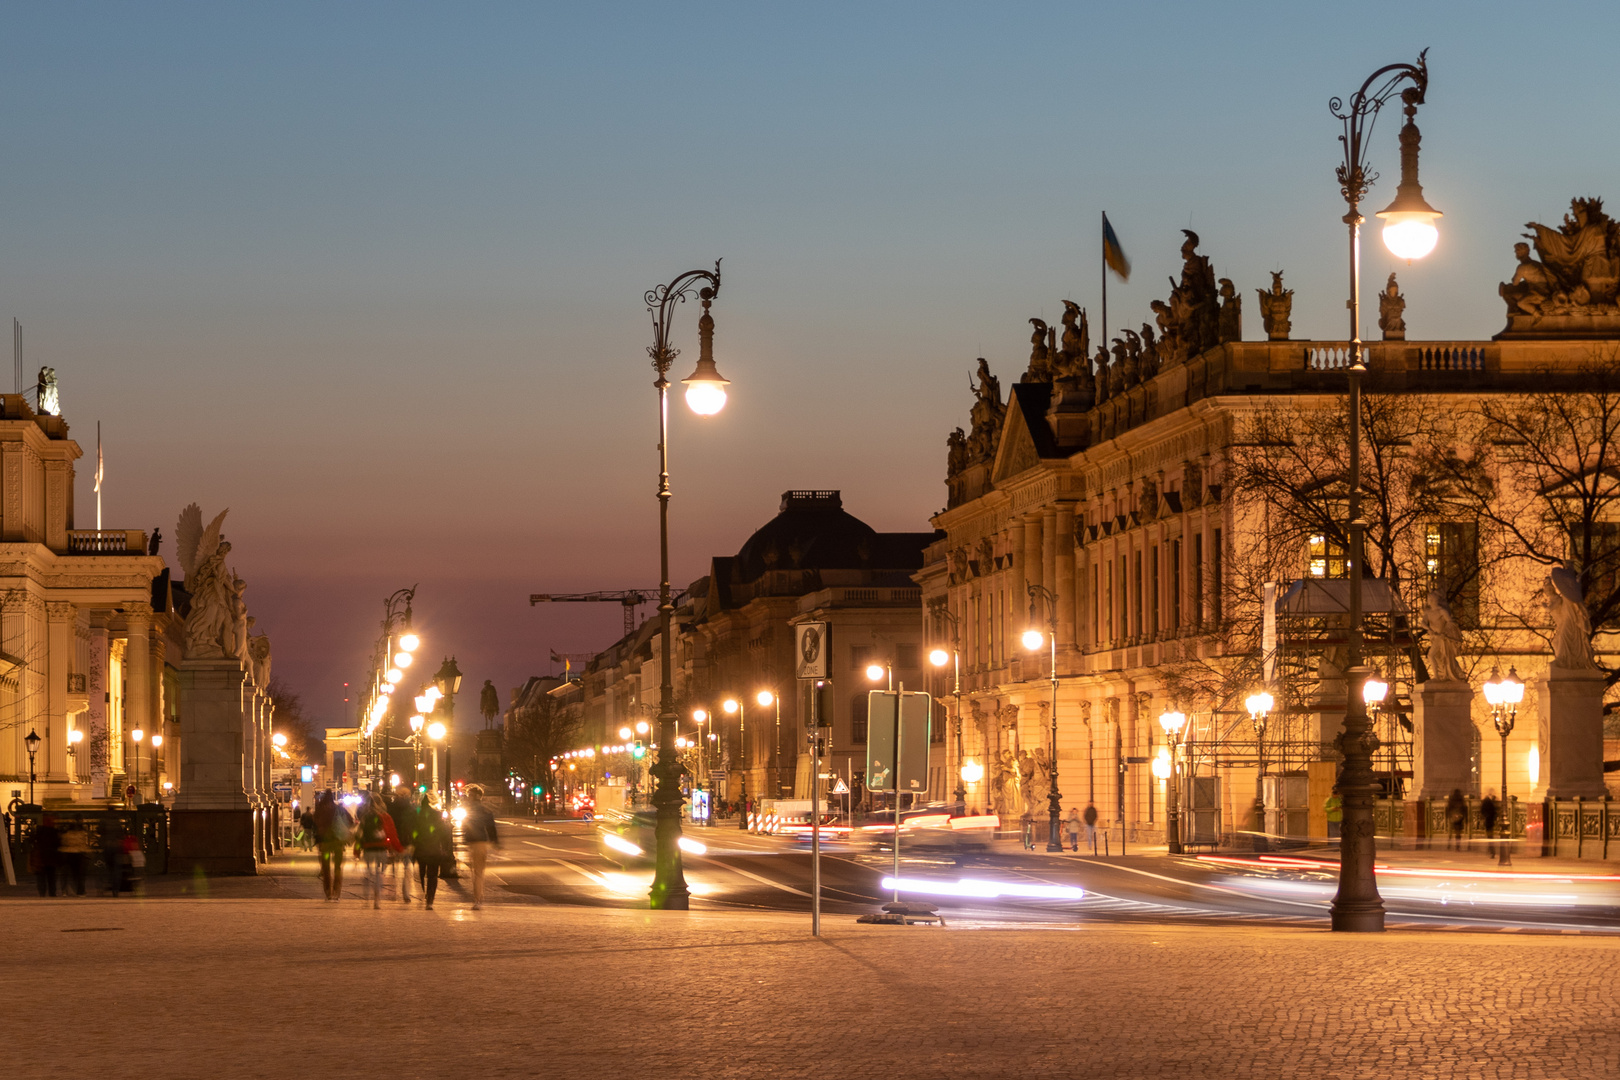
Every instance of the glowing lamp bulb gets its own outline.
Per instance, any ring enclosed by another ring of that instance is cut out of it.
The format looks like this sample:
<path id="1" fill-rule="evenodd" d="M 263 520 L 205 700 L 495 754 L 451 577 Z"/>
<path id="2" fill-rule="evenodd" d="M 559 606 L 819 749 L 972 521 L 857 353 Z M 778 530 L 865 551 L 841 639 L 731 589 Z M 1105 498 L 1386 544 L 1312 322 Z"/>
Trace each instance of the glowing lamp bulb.
<path id="1" fill-rule="evenodd" d="M 1033 651 L 1041 648 L 1045 642 L 1045 635 L 1038 629 L 1029 629 L 1023 632 L 1021 640 L 1025 649 Z"/>
<path id="2" fill-rule="evenodd" d="M 763 707 L 769 707 L 774 703 L 775 699 L 771 691 L 767 690 L 762 690 L 757 694 L 756 699 L 759 705 Z"/>
<path id="3" fill-rule="evenodd" d="M 629 740 L 632 733 L 630 727 L 621 727 L 618 732 L 619 736 L 622 740 Z"/>
<path id="4" fill-rule="evenodd" d="M 410 652 L 403 650 L 395 654 L 394 661 L 396 667 L 402 669 L 409 667 L 413 660 L 413 657 Z"/>
<path id="5" fill-rule="evenodd" d="M 278 747 L 284 747 L 288 741 L 286 734 L 278 732 L 273 734 L 272 739 L 273 744 Z"/>
<path id="6" fill-rule="evenodd" d="M 414 652 L 420 645 L 420 638 L 413 633 L 407 633 L 401 637 L 399 644 L 401 649 L 407 653 Z"/>
<path id="7" fill-rule="evenodd" d="M 404 676 L 402 671 L 398 667 L 393 667 L 386 672 L 384 677 L 389 684 L 397 684 L 401 682 Z"/>
<path id="8" fill-rule="evenodd" d="M 1433 215 L 1418 211 L 1389 214 L 1382 231 L 1383 240 L 1389 251 L 1397 257 L 1410 261 L 1427 256 L 1437 246 L 1438 230 L 1433 223 Z"/>
<path id="9" fill-rule="evenodd" d="M 447 733 L 447 729 L 443 722 L 435 721 L 429 725 L 427 729 L 429 737 L 435 741 L 439 741 L 444 739 Z"/>
<path id="10" fill-rule="evenodd" d="M 685 399 L 688 406 L 694 414 L 701 416 L 715 415 L 722 410 L 727 400 L 727 393 L 722 383 L 703 381 L 694 381 L 687 384 Z"/>
<path id="11" fill-rule="evenodd" d="M 142 741 L 145 733 L 141 728 L 136 728 L 131 732 L 131 736 L 134 741 L 138 743 Z"/>
<path id="12" fill-rule="evenodd" d="M 635 731 L 640 734 L 646 735 L 650 729 L 648 723 L 645 721 L 638 721 L 635 726 Z"/>
<path id="13" fill-rule="evenodd" d="M 886 670 L 882 665 L 876 664 L 871 664 L 866 669 L 866 674 L 869 680 L 874 681 L 881 681 L 885 676 Z"/>
<path id="14" fill-rule="evenodd" d="M 946 650 L 937 648 L 930 651 L 929 655 L 930 663 L 936 667 L 945 667 L 950 661 L 950 655 Z"/>
<path id="15" fill-rule="evenodd" d="M 693 711 L 692 717 L 695 722 L 701 724 L 705 722 L 708 718 L 708 714 L 705 710 L 700 708 Z"/>
<path id="16" fill-rule="evenodd" d="M 723 702 L 722 708 L 728 715 L 737 713 L 739 706 L 739 702 L 734 699 L 728 699 Z"/>
<path id="17" fill-rule="evenodd" d="M 962 765 L 960 772 L 962 780 L 968 784 L 975 784 L 982 780 L 984 773 L 983 767 L 975 761 L 969 760 Z"/>
<path id="18" fill-rule="evenodd" d="M 164 738 L 161 734 L 153 734 L 151 737 L 151 744 L 154 748 L 154 749 L 159 747 L 163 744 Z"/>

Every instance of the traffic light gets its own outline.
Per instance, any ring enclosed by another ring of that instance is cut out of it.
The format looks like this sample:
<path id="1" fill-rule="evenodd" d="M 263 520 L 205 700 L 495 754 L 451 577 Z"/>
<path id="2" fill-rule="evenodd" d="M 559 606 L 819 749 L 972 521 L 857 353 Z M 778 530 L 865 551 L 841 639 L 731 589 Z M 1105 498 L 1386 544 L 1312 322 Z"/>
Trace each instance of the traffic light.
<path id="1" fill-rule="evenodd" d="M 632 757 L 636 760 L 641 760 L 646 755 L 646 748 L 644 743 L 638 739 L 634 744 L 632 750 Z"/>
<path id="2" fill-rule="evenodd" d="M 538 798 L 543 795 L 543 787 L 540 785 L 534 785 L 532 791 L 533 795 Z"/>

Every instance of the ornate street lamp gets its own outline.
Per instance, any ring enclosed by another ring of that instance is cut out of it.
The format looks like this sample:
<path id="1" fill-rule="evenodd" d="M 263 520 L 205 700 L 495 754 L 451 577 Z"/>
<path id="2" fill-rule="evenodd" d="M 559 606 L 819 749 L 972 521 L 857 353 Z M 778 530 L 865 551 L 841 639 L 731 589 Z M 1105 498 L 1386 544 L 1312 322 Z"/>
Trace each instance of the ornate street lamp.
<path id="1" fill-rule="evenodd" d="M 746 787 L 748 758 L 746 740 L 746 706 L 744 701 L 736 698 L 727 698 L 722 704 L 723 711 L 728 715 L 735 714 L 739 719 L 739 765 L 740 789 L 739 812 L 739 829 L 746 832 L 748 828 L 748 801 Z"/>
<path id="2" fill-rule="evenodd" d="M 674 610 L 669 567 L 668 372 L 678 353 L 668 342 L 674 308 L 695 291 L 702 305 L 699 327 L 700 354 L 693 374 L 683 380 L 688 407 L 699 416 L 715 415 L 725 405 L 727 380 L 718 373 L 713 357 L 713 318 L 709 309 L 720 288 L 720 264 L 718 259 L 713 272 L 693 269 L 646 293 L 644 299 L 653 318 L 655 341 L 648 351 L 657 377 L 654 384 L 659 397 L 659 438 L 660 602 L 659 607 L 661 654 L 658 755 L 652 771 L 656 784 L 653 800 L 657 813 L 655 832 L 655 874 L 649 894 L 651 908 L 688 910 L 690 893 L 684 877 L 680 844 L 682 796 L 679 784 L 681 769 L 674 744 L 676 721 L 672 680 L 672 618 Z"/>
<path id="3" fill-rule="evenodd" d="M 1031 582 L 1027 589 L 1030 600 L 1029 627 L 1022 635 L 1022 641 L 1027 651 L 1038 650 L 1045 642 L 1049 647 L 1051 694 L 1050 719 L 1050 751 L 1049 836 L 1046 850 L 1050 853 L 1063 852 L 1061 833 L 1061 795 L 1059 789 L 1057 749 L 1057 715 L 1059 682 L 1056 662 L 1057 610 L 1055 594 L 1041 585 Z M 1036 600 L 1045 600 L 1048 609 L 1047 631 L 1044 635 L 1037 625 Z"/>
<path id="4" fill-rule="evenodd" d="M 1511 865 L 1510 851 L 1513 825 L 1511 804 L 1508 799 L 1507 780 L 1507 740 L 1515 725 L 1517 707 L 1523 698 L 1525 686 L 1516 675 L 1516 669 L 1510 665 L 1510 671 L 1505 678 L 1499 676 L 1499 668 L 1493 667 L 1492 675 L 1483 686 L 1484 697 L 1491 708 L 1493 723 L 1501 739 L 1501 811 L 1498 819 L 1503 821 L 1502 840 L 1499 846 L 1499 863 L 1503 866 Z"/>
<path id="5" fill-rule="evenodd" d="M 1264 689 L 1246 697 L 1245 704 L 1257 736 L 1257 771 L 1254 815 L 1257 844 L 1264 844 L 1265 822 L 1264 791 L 1264 736 L 1269 716 L 1275 704 L 1273 696 Z"/>
<path id="6" fill-rule="evenodd" d="M 1159 721 L 1168 738 L 1170 749 L 1170 769 L 1167 806 L 1167 849 L 1170 854 L 1183 854 L 1183 846 L 1180 835 L 1177 754 L 1181 734 L 1187 719 L 1184 713 L 1172 710 L 1161 714 Z"/>
<path id="7" fill-rule="evenodd" d="M 36 779 L 35 758 L 41 739 L 32 728 L 29 733 L 24 739 L 26 749 L 29 759 L 29 804 L 35 804 L 35 787 Z"/>
<path id="8" fill-rule="evenodd" d="M 1346 105 L 1339 97 L 1329 101 L 1330 111 L 1342 122 L 1344 159 L 1335 172 L 1348 208 L 1343 220 L 1349 229 L 1350 299 L 1348 518 L 1349 609 L 1346 717 L 1338 743 L 1343 759 L 1337 785 L 1343 808 L 1339 886 L 1331 907 L 1331 924 L 1334 931 L 1381 932 L 1384 928 L 1384 910 L 1374 876 L 1375 847 L 1373 817 L 1375 790 L 1371 759 L 1380 742 L 1369 726 L 1361 689 L 1370 672 L 1363 666 L 1361 585 L 1365 526 L 1360 513 L 1360 433 L 1361 383 L 1365 368 L 1359 325 L 1360 311 L 1360 203 L 1377 176 L 1368 170 L 1364 141 L 1382 107 L 1403 83 L 1411 83 L 1400 92 L 1406 120 L 1401 133 L 1402 179 L 1395 201 L 1379 215 L 1386 219 L 1385 243 L 1396 256 L 1409 259 L 1429 253 L 1437 235 L 1433 222 L 1440 215 L 1424 202 L 1418 180 L 1419 134 L 1414 122 L 1416 107 L 1424 103 L 1428 80 L 1425 49 L 1415 64 L 1390 64 L 1371 74 Z"/>

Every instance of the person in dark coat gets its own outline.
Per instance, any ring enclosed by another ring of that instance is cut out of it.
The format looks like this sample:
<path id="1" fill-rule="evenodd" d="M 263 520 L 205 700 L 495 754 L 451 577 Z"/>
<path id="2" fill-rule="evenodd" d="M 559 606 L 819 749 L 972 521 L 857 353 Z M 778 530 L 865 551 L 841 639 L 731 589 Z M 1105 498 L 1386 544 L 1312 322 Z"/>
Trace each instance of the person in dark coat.
<path id="1" fill-rule="evenodd" d="M 1466 800 L 1460 790 L 1455 787 L 1446 804 L 1446 814 L 1449 826 L 1449 836 L 1448 849 L 1462 849 L 1468 809 Z"/>
<path id="2" fill-rule="evenodd" d="M 1481 816 L 1487 841 L 1494 841 L 1495 828 L 1499 814 L 1499 804 L 1492 789 L 1481 802 Z M 1495 853 L 1487 850 L 1488 857 Z"/>
<path id="3" fill-rule="evenodd" d="M 396 872 L 400 875 L 400 893 L 402 901 L 407 904 L 411 901 L 409 885 L 410 877 L 415 873 L 413 839 L 415 824 L 416 809 L 408 791 L 401 787 L 389 801 L 388 807 L 402 847 L 395 855 L 391 863 L 390 875 Z"/>
<path id="4" fill-rule="evenodd" d="M 90 851 L 88 834 L 81 819 L 75 818 L 70 820 L 60 833 L 60 864 L 67 877 L 61 881 L 62 892 L 66 895 L 70 880 L 75 895 L 85 896 L 86 869 Z"/>
<path id="5" fill-rule="evenodd" d="M 414 815 L 413 849 L 414 856 L 422 874 L 425 909 L 429 910 L 433 908 L 439 879 L 453 854 L 453 840 L 450 821 L 423 795 Z"/>
<path id="6" fill-rule="evenodd" d="M 34 834 L 30 861 L 34 870 L 39 896 L 57 896 L 57 871 L 60 859 L 61 836 L 52 816 L 45 814 Z"/>

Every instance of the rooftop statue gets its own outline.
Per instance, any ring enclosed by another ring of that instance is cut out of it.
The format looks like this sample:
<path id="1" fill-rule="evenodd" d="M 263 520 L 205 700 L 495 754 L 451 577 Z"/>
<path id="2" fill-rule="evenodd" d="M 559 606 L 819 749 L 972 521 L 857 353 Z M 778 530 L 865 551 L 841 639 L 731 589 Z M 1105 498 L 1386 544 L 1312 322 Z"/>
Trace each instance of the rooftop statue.
<path id="1" fill-rule="evenodd" d="M 1242 340 L 1241 298 L 1237 293 L 1234 283 L 1228 278 L 1221 278 L 1219 285 L 1219 294 L 1221 298 L 1221 304 L 1219 316 L 1219 339 L 1222 343 Z"/>
<path id="2" fill-rule="evenodd" d="M 1571 210 L 1556 229 L 1534 222 L 1527 223 L 1526 239 L 1533 240 L 1539 261 L 1530 258 L 1526 244 L 1515 245 L 1518 262 L 1512 280 L 1498 287 L 1511 315 L 1614 315 L 1620 312 L 1620 224 L 1605 214 L 1601 198 L 1576 198 L 1571 201 Z"/>
<path id="3" fill-rule="evenodd" d="M 37 393 L 36 400 L 39 413 L 55 416 L 61 416 L 61 407 L 57 377 L 53 367 L 45 366 L 40 369 L 37 378 Z"/>
<path id="4" fill-rule="evenodd" d="M 964 467 L 980 461 L 987 461 L 994 455 L 1006 409 L 1001 399 L 998 379 L 991 374 L 987 361 L 982 357 L 978 359 L 977 385 L 970 378 L 970 386 L 976 397 L 971 413 L 971 429 L 966 439 L 966 459 Z"/>
<path id="5" fill-rule="evenodd" d="M 961 427 L 956 427 L 947 438 L 948 454 L 948 476 L 954 476 L 963 471 L 968 465 L 968 455 L 966 435 Z"/>
<path id="6" fill-rule="evenodd" d="M 1142 377 L 1144 381 L 1152 378 L 1158 373 L 1160 366 L 1159 350 L 1152 325 L 1145 322 L 1142 326 L 1141 343 L 1141 355 Z"/>
<path id="7" fill-rule="evenodd" d="M 1378 296 L 1380 312 L 1378 322 L 1384 340 L 1405 340 L 1406 327 L 1404 320 L 1405 299 L 1399 291 L 1395 273 L 1391 272 L 1385 288 Z"/>
<path id="8" fill-rule="evenodd" d="M 1094 363 L 1095 371 L 1095 402 L 1100 405 L 1111 396 L 1110 388 L 1111 380 L 1109 362 L 1109 352 L 1105 345 L 1099 343 Z"/>
<path id="9" fill-rule="evenodd" d="M 1089 374 L 1089 359 L 1090 347 L 1089 324 L 1086 312 L 1071 301 L 1064 300 L 1065 311 L 1062 320 L 1062 347 L 1055 362 L 1055 375 L 1062 377 L 1073 377 L 1083 374 Z"/>
<path id="10" fill-rule="evenodd" d="M 1293 290 L 1283 288 L 1283 271 L 1276 271 L 1271 274 L 1273 281 L 1270 291 L 1257 290 L 1263 325 L 1269 341 L 1285 341 L 1289 339 Z"/>
<path id="11" fill-rule="evenodd" d="M 1126 362 L 1124 370 L 1124 377 L 1128 386 L 1139 385 L 1144 379 L 1140 361 L 1142 348 L 1141 340 L 1135 332 L 1127 329 L 1124 333 L 1126 341 Z"/>

